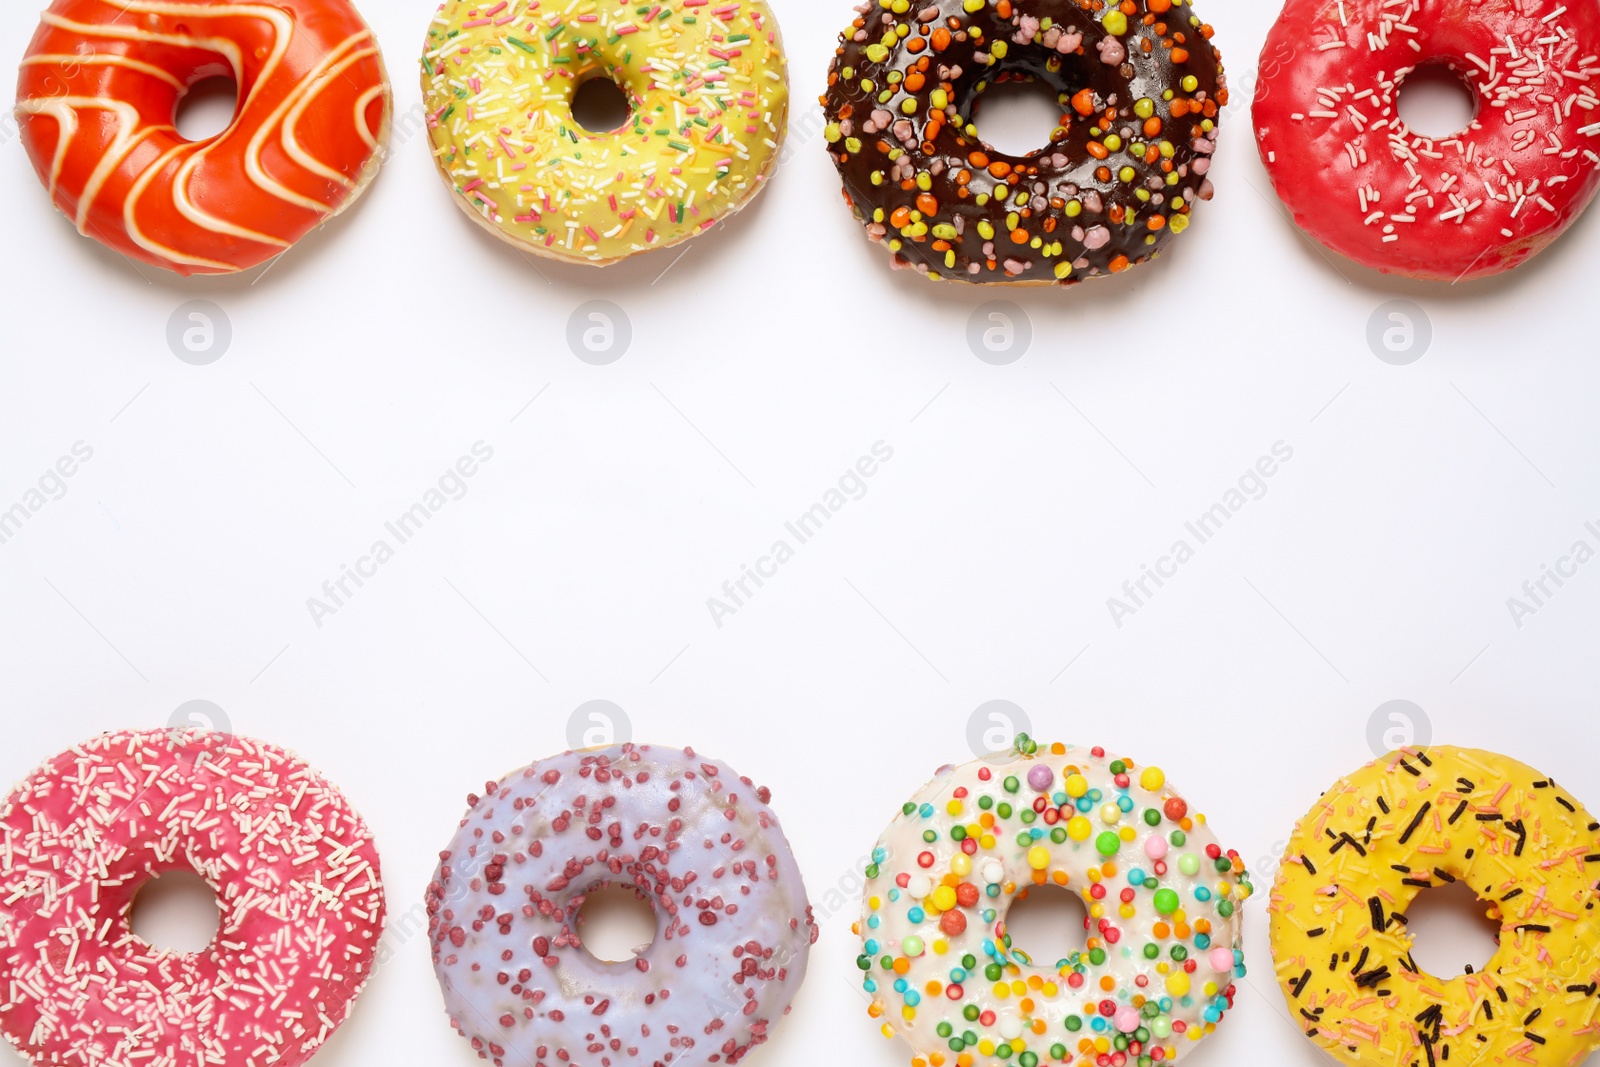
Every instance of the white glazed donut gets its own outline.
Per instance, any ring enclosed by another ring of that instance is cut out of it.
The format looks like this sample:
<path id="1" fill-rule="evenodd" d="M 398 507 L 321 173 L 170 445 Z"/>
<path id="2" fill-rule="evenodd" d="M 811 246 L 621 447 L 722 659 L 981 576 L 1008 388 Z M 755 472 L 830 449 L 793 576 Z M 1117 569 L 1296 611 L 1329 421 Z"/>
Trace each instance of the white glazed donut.
<path id="1" fill-rule="evenodd" d="M 1136 773 L 1132 761 L 1060 744 L 1044 747 L 1020 735 L 1013 754 L 942 769 L 897 815 L 872 854 L 859 933 L 863 944 L 858 966 L 885 1036 L 902 1036 L 913 1046 L 915 1067 L 1007 1060 L 1028 1067 L 1047 1061 L 1113 1067 L 1171 1062 L 1212 1031 L 1232 1004 L 1235 978 L 1243 976 L 1241 907 L 1253 890 L 1237 853 L 1222 850 L 1207 826 L 1153 766 Z M 1034 961 L 1006 935 L 1007 912 L 1036 885 L 1065 886 L 1081 894 L 1088 912 L 1086 947 L 1059 962 Z"/>

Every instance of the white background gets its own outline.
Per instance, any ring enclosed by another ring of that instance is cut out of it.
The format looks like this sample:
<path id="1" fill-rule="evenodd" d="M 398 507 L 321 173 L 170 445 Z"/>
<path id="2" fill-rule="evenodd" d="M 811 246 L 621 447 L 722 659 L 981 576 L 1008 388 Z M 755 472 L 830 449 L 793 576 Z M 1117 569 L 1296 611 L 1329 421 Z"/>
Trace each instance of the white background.
<path id="1" fill-rule="evenodd" d="M 105 729 L 163 726 L 185 700 L 214 700 L 234 729 L 294 748 L 348 791 L 379 837 L 395 916 L 414 908 L 471 789 L 566 745 L 568 715 L 592 698 L 618 702 L 640 740 L 699 747 L 770 786 L 825 922 L 794 1016 L 754 1063 L 790 1067 L 847 1049 L 853 1065 L 903 1064 L 865 1015 L 841 885 L 900 803 L 943 762 L 967 760 L 968 716 L 985 700 L 1016 701 L 1042 738 L 1101 744 L 1164 768 L 1263 875 L 1316 793 L 1370 757 L 1369 720 L 1390 699 L 1419 704 L 1436 739 L 1516 754 L 1600 805 L 1593 727 L 1600 562 L 1587 566 L 1519 629 L 1505 603 L 1600 520 L 1593 313 L 1600 221 L 1593 212 L 1545 257 L 1513 276 L 1453 288 L 1392 281 L 1328 258 L 1297 235 L 1275 204 L 1239 103 L 1225 118 L 1214 199 L 1160 264 L 1070 291 L 979 291 L 892 273 L 844 208 L 813 110 L 848 2 L 774 0 L 790 47 L 797 126 L 788 160 L 756 207 L 691 246 L 600 273 L 527 260 L 492 243 L 450 205 L 419 135 L 399 144 L 365 202 L 263 274 L 185 282 L 106 254 L 51 210 L 10 124 L 0 136 L 5 330 L 0 385 L 0 510 L 81 439 L 95 456 L 0 552 L 0 778 L 15 780 L 48 755 Z M 441 1013 L 423 936 L 404 942 L 319 1064 L 475 1063 Z M 1190 1061 L 1315 1063 L 1271 981 L 1263 895 L 1250 910 L 1252 975 L 1226 1025 Z M 479 440 L 495 457 L 427 527 L 320 629 L 305 604 Z M 745 608 L 715 627 L 705 604 L 881 439 L 895 457 Z M 1295 457 L 1148 605 L 1117 627 L 1105 603 L 1281 440 Z M 402 116 L 420 104 L 415 66 L 431 4 L 366 5 L 388 56 Z M 589 299 L 613 300 L 632 321 L 632 347 L 610 367 L 581 362 L 566 345 L 568 316 Z M 1032 350 L 1008 367 L 980 362 L 963 339 L 975 307 L 1013 299 L 1032 321 Z M 232 347 L 209 367 L 181 363 L 165 339 L 174 309 L 194 298 L 214 301 L 232 322 Z M 1432 347 L 1409 367 L 1380 362 L 1366 341 L 1374 310 L 1394 298 L 1413 300 L 1432 323 Z M 1204 6 L 1244 101 L 1272 5 Z M 18 61 L 34 27 L 34 3 L 0 7 L 4 63 Z"/>

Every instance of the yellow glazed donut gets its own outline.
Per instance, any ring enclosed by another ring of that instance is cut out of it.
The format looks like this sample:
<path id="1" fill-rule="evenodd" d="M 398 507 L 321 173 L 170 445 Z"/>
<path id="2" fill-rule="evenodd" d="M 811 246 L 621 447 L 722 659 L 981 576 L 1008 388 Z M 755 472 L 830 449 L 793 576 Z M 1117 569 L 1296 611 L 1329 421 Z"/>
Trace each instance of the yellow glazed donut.
<path id="1" fill-rule="evenodd" d="M 1510 1063 L 1572 1067 L 1600 1043 L 1600 825 L 1549 778 L 1512 759 L 1482 751 L 1436 747 L 1404 750 L 1372 763 L 1334 785 L 1295 829 L 1270 900 L 1271 940 L 1277 975 L 1295 1019 L 1314 1042 L 1344 1063 L 1378 1067 L 1456 1067 Z M 1420 971 L 1413 961 L 1405 911 L 1426 888 L 1458 880 L 1470 886 L 1501 925 L 1498 950 L 1483 970 L 1446 981 Z"/>
<path id="2" fill-rule="evenodd" d="M 759 191 L 777 159 L 788 110 L 787 71 L 777 21 L 763 0 L 448 0 L 431 25 L 423 61 L 423 88 L 434 157 L 458 204 L 495 235 L 521 249 L 564 261 L 602 265 L 685 241 L 738 211 Z M 577 87 L 593 78 L 609 78 L 625 91 L 633 110 L 627 124 L 606 134 L 580 128 L 571 111 Z"/>

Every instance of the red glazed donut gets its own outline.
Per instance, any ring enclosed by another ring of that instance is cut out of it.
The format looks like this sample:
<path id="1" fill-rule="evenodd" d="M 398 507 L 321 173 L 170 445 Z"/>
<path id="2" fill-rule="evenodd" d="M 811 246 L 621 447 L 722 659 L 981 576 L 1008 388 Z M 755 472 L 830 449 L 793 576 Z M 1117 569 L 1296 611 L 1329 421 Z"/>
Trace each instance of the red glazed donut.
<path id="1" fill-rule="evenodd" d="M 370 972 L 385 913 L 378 857 L 367 827 L 338 791 L 311 768 L 275 747 L 217 733 L 192 730 L 109 734 L 52 758 L 16 788 L 0 813 L 0 1030 L 37 1067 L 299 1067 L 341 1024 Z M 218 936 L 205 951 L 193 954 L 159 951 L 131 933 L 131 902 L 139 886 L 170 870 L 193 870 L 214 888 L 222 915 Z"/>
<path id="2" fill-rule="evenodd" d="M 1600 71 L 1600 5 L 1591 0 L 1289 0 L 1264 49 L 1254 117 L 1260 152 L 1279 195 L 1302 228 L 1333 250 L 1385 273 L 1451 281 L 1499 273 L 1521 265 L 1560 236 L 1590 202 L 1600 182 L 1600 103 L 1595 90 Z M 1397 92 L 1409 73 L 1427 63 L 1444 65 L 1466 80 L 1477 96 L 1476 116 L 1468 128 L 1455 136 L 1430 140 L 1411 131 L 1397 114 Z"/>
<path id="3" fill-rule="evenodd" d="M 388 84 L 375 38 L 348 0 L 275 0 L 270 4 L 199 0 L 56 0 L 45 14 L 20 68 L 17 113 L 23 139 L 41 180 L 80 232 L 127 256 L 186 275 L 242 271 L 280 254 L 319 224 L 351 204 L 375 174 L 391 111 Z M 220 74 L 233 77 L 241 100 L 233 123 L 219 136 L 195 143 L 181 138 L 173 124 L 177 104 L 194 83 Z"/>

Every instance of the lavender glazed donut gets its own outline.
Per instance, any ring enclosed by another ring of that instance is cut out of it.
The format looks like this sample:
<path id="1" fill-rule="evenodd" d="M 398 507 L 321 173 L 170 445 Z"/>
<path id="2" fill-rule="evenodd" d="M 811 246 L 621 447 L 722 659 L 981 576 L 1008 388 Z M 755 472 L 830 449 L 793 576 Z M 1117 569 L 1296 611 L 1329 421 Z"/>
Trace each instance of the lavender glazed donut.
<path id="1" fill-rule="evenodd" d="M 771 808 L 767 790 L 692 751 L 630 745 L 563 755 L 534 763 L 469 798 L 470 809 L 442 857 L 426 898 L 435 969 L 451 1021 L 484 1060 L 519 1067 L 738 1064 L 789 1011 L 817 933 L 799 870 Z M 612 886 L 629 887 L 654 909 L 658 927 L 654 942 L 630 962 L 600 962 L 583 948 L 577 918 L 588 894 Z"/>

